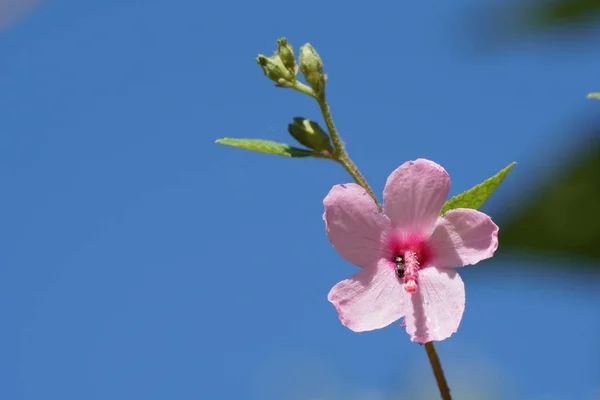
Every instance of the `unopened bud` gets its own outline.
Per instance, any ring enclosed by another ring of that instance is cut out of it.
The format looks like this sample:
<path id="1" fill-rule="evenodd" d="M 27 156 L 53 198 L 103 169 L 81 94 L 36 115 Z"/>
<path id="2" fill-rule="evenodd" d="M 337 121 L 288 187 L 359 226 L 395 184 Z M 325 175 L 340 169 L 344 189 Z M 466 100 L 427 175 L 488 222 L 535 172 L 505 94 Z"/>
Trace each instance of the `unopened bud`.
<path id="1" fill-rule="evenodd" d="M 297 67 L 293 49 L 293 47 L 288 43 L 286 38 L 282 38 L 277 40 L 278 48 L 277 53 L 282 61 L 286 69 L 295 76 L 297 72 Z"/>
<path id="2" fill-rule="evenodd" d="M 288 125 L 288 131 L 298 142 L 307 147 L 317 151 L 324 151 L 333 152 L 329 137 L 325 131 L 315 122 L 305 118 L 295 117 L 293 123 Z"/>
<path id="3" fill-rule="evenodd" d="M 295 81 L 295 77 L 285 66 L 283 62 L 278 54 L 271 57 L 267 57 L 263 55 L 259 55 L 256 59 L 257 62 L 261 67 L 265 75 L 270 79 L 282 86 L 288 86 Z"/>
<path id="4" fill-rule="evenodd" d="M 326 80 L 323 71 L 323 64 L 321 58 L 313 47 L 308 42 L 300 48 L 300 69 L 305 78 L 307 83 L 311 86 L 318 96 L 324 92 Z"/>

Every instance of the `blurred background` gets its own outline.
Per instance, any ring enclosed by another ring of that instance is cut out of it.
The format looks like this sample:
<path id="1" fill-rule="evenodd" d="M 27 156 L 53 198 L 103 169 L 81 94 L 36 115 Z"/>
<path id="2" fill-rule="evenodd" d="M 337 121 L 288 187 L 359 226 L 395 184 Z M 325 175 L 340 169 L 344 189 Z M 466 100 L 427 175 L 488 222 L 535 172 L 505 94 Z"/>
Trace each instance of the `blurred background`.
<path id="1" fill-rule="evenodd" d="M 272 54 L 276 39 L 285 35 L 296 48 L 310 41 L 324 59 L 332 112 L 350 153 L 379 196 L 389 173 L 406 160 L 425 157 L 444 165 L 452 179 L 452 196 L 470 188 L 515 160 L 518 164 L 483 209 L 500 224 L 500 248 L 494 259 L 460 270 L 467 288 L 467 307 L 459 332 L 437 346 L 456 399 L 598 400 L 600 391 L 600 102 L 586 99 L 587 93 L 600 90 L 600 2 L 595 0 L 394 2 L 326 2 L 146 0 L 64 1 L 0 0 L 0 180 L 2 191 L 0 239 L 0 400 L 160 399 L 345 400 L 437 399 L 437 389 L 424 352 L 397 324 L 376 332 L 356 334 L 343 327 L 325 297 L 332 286 L 356 270 L 340 258 L 325 238 L 322 200 L 332 185 L 351 181 L 340 166 L 319 159 L 290 159 L 253 153 L 214 144 L 218 137 L 256 137 L 292 143 L 285 128 L 295 115 L 322 121 L 315 103 L 298 93 L 273 87 L 253 60 L 258 53 Z"/>

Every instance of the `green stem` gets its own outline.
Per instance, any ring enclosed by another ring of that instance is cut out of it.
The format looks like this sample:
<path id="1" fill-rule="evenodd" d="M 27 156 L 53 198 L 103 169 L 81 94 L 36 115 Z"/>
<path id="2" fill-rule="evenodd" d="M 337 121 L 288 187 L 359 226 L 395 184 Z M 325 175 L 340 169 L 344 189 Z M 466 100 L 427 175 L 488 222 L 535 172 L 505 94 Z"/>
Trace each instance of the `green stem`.
<path id="1" fill-rule="evenodd" d="M 363 187 L 372 198 L 379 208 L 382 209 L 374 193 L 366 180 L 362 175 L 359 170 L 350 158 L 347 152 L 334 123 L 329 106 L 327 102 L 324 94 L 316 99 L 318 103 L 323 116 L 334 146 L 334 155 L 336 159 L 346 170 L 350 174 L 357 184 Z"/>
<path id="2" fill-rule="evenodd" d="M 334 151 L 333 158 L 341 164 L 352 177 L 356 183 L 363 187 L 372 198 L 380 210 L 382 208 L 369 185 L 349 156 L 337 130 L 334 123 L 329 106 L 324 95 L 317 97 L 312 90 L 304 85 L 301 85 L 306 87 L 310 92 L 303 91 L 316 99 L 319 105 L 334 146 Z M 432 367 L 442 400 L 452 400 L 447 382 L 435 346 L 433 342 L 427 342 L 425 346 L 429 361 Z"/>
<path id="3" fill-rule="evenodd" d="M 312 88 L 298 81 L 295 81 L 290 87 L 293 89 L 310 96 L 316 99 L 316 96 Z M 282 86 L 285 87 L 287 86 Z"/>
<path id="4" fill-rule="evenodd" d="M 318 152 L 316 151 L 312 153 L 311 157 L 326 159 L 336 161 L 338 160 L 333 155 L 326 151 L 322 152 Z"/>

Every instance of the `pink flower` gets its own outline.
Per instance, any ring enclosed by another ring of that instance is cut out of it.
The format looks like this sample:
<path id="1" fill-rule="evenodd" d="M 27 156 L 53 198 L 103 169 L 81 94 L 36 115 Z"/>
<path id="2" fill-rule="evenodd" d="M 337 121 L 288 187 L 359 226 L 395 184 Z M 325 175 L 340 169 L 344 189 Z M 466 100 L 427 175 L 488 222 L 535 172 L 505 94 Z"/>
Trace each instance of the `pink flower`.
<path id="1" fill-rule="evenodd" d="M 454 267 L 468 265 L 492 257 L 498 245 L 498 226 L 485 214 L 472 209 L 455 209 L 447 212 L 443 218 L 439 216 L 449 192 L 450 178 L 442 166 L 425 159 L 419 159 L 402 165 L 389 176 L 383 194 L 384 208 L 381 212 L 363 188 L 355 184 L 335 185 L 324 200 L 326 231 L 331 243 L 344 259 L 362 268 L 350 278 L 335 285 L 328 294 L 328 300 L 335 306 L 342 324 L 356 332 L 380 329 L 403 317 L 407 332 L 413 341 L 421 343 L 444 340 L 457 331 L 465 308 L 465 286 Z"/>

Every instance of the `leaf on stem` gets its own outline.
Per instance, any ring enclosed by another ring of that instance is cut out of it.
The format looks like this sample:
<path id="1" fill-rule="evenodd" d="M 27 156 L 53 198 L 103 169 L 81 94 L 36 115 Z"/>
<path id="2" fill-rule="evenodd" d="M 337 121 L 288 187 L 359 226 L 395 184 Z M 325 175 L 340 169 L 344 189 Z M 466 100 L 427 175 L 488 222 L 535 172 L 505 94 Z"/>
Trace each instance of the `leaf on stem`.
<path id="1" fill-rule="evenodd" d="M 497 188 L 517 162 L 513 162 L 493 176 L 470 189 L 452 198 L 445 203 L 442 210 L 442 215 L 444 215 L 447 211 L 458 208 L 466 208 L 477 209 L 482 206 L 485 202 Z"/>
<path id="2" fill-rule="evenodd" d="M 231 138 L 224 138 L 216 140 L 217 143 L 267 154 L 273 154 L 288 157 L 307 157 L 314 156 L 314 152 L 299 148 L 293 147 L 287 144 L 271 141 L 259 139 Z"/>

